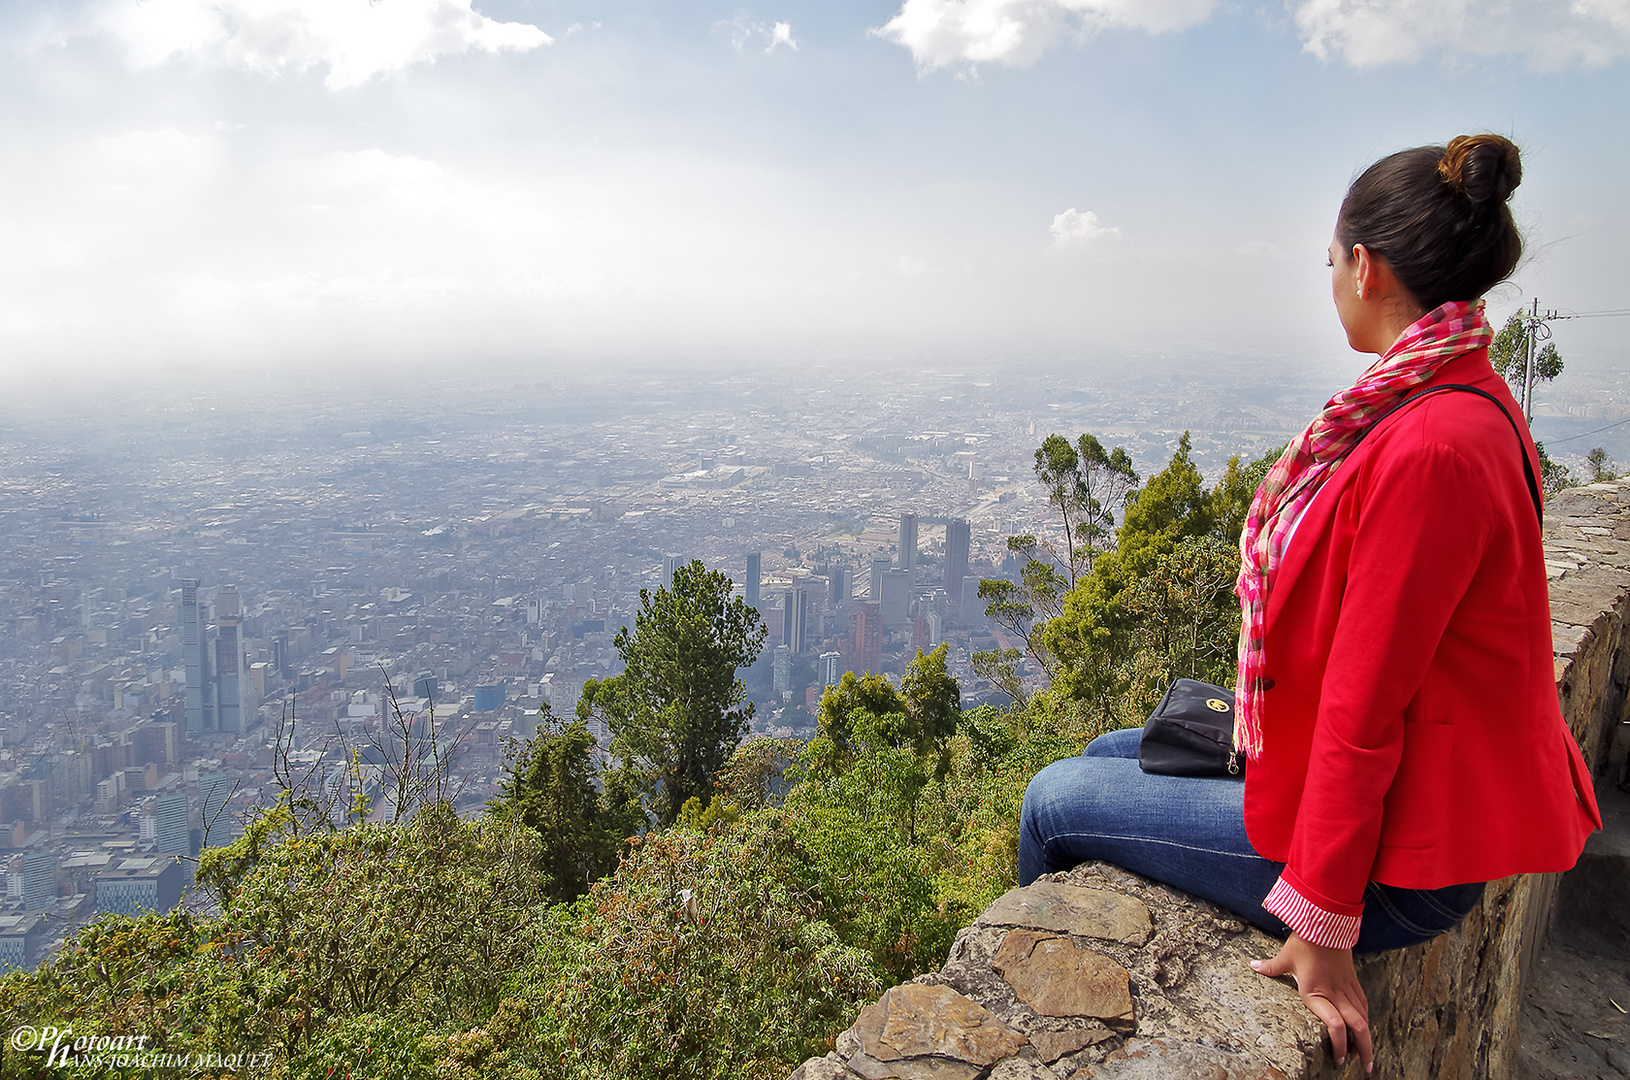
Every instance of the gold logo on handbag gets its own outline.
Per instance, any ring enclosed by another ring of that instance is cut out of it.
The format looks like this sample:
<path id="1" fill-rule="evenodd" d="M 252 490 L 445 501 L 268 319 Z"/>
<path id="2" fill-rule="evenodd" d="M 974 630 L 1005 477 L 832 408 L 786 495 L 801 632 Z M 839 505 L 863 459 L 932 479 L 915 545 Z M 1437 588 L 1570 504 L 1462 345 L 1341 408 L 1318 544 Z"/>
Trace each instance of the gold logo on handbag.
<path id="1" fill-rule="evenodd" d="M 1231 706 L 1219 698 L 1208 698 L 1205 703 L 1207 707 L 1216 712 L 1224 713 L 1230 711 Z"/>

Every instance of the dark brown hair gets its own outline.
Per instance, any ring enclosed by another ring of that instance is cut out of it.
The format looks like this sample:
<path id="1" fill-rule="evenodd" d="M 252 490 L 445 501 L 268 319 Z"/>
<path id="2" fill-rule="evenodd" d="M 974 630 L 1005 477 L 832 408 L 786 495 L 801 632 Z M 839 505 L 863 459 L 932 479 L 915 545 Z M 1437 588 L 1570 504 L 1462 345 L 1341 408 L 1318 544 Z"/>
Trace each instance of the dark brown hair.
<path id="1" fill-rule="evenodd" d="M 1519 148 L 1500 135 L 1457 136 L 1446 146 L 1418 147 L 1397 152 L 1371 165 L 1350 186 L 1337 217 L 1336 236 L 1348 256 L 1356 243 L 1385 260 L 1401 283 L 1427 311 L 1449 301 L 1476 299 L 1511 273 L 1522 253 L 1522 241 L 1506 201 L 1522 179 Z"/>

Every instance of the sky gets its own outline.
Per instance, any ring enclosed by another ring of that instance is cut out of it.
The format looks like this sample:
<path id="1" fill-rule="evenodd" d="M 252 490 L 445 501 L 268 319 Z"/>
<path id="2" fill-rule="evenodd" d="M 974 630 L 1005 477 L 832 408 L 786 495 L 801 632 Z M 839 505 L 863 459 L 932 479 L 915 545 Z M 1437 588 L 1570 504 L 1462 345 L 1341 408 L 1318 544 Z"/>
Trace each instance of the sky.
<path id="1" fill-rule="evenodd" d="M 1391 151 L 1486 129 L 1513 136 L 1524 150 L 1525 180 L 1512 203 L 1530 243 L 1515 279 L 1489 297 L 1497 322 L 1522 302 L 1577 312 L 1630 308 L 1630 0 L 636 0 L 5 0 L 0 18 L 0 380 L 139 380 L 186 368 L 231 378 L 284 366 L 387 371 L 403 364 L 584 369 L 647 361 L 685 365 L 1076 363 L 1084 369 L 1211 358 L 1352 365 L 1330 304 L 1325 248 L 1344 187 L 1366 164 Z M 1624 360 L 1625 319 L 1557 323 L 1562 354 L 1580 370 L 1609 370 Z"/>

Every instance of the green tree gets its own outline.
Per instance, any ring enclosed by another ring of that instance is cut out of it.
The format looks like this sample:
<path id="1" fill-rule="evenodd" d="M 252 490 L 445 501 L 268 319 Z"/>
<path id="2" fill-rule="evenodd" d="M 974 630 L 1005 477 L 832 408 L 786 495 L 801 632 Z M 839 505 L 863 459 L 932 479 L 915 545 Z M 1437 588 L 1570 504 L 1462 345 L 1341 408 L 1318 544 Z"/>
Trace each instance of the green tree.
<path id="1" fill-rule="evenodd" d="M 818 775 L 839 775 L 847 770 L 861 749 L 862 731 L 875 731 L 878 717 L 898 714 L 903 720 L 905 704 L 895 687 L 882 675 L 869 672 L 857 677 L 854 672 L 845 672 L 838 683 L 826 690 L 818 707 L 816 734 L 805 749 L 804 760 L 807 767 Z"/>
<path id="2" fill-rule="evenodd" d="M 582 902 L 557 908 L 525 934 L 534 964 L 516 982 L 514 1007 L 468 1034 L 479 1065 L 464 1076 L 532 1076 L 563 1080 L 779 1080 L 816 1053 L 885 987 L 866 954 L 840 940 L 829 921 L 833 900 L 816 888 L 790 816 L 770 809 L 745 819 L 738 828 L 714 831 L 679 829 L 650 834 Z"/>
<path id="3" fill-rule="evenodd" d="M 1129 602 L 1139 580 L 1153 572 L 1162 557 L 1171 555 L 1184 539 L 1206 535 L 1216 527 L 1217 518 L 1212 499 L 1191 456 L 1191 443 L 1186 432 L 1167 467 L 1128 499 L 1115 548 L 1098 558 L 1092 571 L 1066 596 L 1062 613 L 1041 627 L 1042 644 L 1059 660 L 1053 684 L 1064 697 L 1094 702 L 1109 711 L 1115 693 L 1124 688 L 1135 645 L 1136 613 Z"/>
<path id="4" fill-rule="evenodd" d="M 1217 533 L 1227 545 L 1238 547 L 1248 511 L 1256 492 L 1272 467 L 1285 450 L 1285 444 L 1281 444 L 1247 464 L 1237 453 L 1229 459 L 1225 473 L 1212 494 Z"/>
<path id="5" fill-rule="evenodd" d="M 1568 487 L 1572 486 L 1577 482 L 1568 467 L 1558 463 L 1550 458 L 1543 443 L 1536 440 L 1535 445 L 1540 464 L 1540 473 L 1539 480 L 1544 498 L 1548 499 Z"/>
<path id="6" fill-rule="evenodd" d="M 555 718 L 547 703 L 540 708 L 540 725 L 534 737 L 513 755 L 498 797 L 488 807 L 494 815 L 517 819 L 536 830 L 542 845 L 541 864 L 552 880 L 547 894 L 555 901 L 571 900 L 584 893 L 592 882 L 614 869 L 625 838 L 638 830 L 644 819 L 637 800 L 620 799 L 627 786 L 611 782 L 592 757 L 595 740 L 583 720 Z"/>
<path id="7" fill-rule="evenodd" d="M 1232 588 L 1239 569 L 1238 541 L 1253 495 L 1283 448 L 1276 448 L 1248 463 L 1234 456 L 1220 481 L 1208 490 L 1192 458 L 1186 433 L 1166 468 L 1129 499 L 1114 549 L 1104 554 L 1065 599 L 1063 613 L 1040 628 L 1043 644 L 1058 660 L 1058 669 L 1050 688 L 1053 703 L 1072 701 L 1088 704 L 1104 722 L 1141 723 L 1165 686 L 1181 675 L 1229 683 L 1240 615 Z"/>
<path id="8" fill-rule="evenodd" d="M 731 595 L 731 581 L 723 572 L 707 570 L 699 560 L 675 568 L 671 587 L 652 593 L 642 588 L 634 630 L 620 629 L 613 642 L 625 666 L 621 675 L 586 682 L 578 706 L 579 718 L 603 717 L 613 733 L 611 750 L 644 785 L 659 824 L 665 827 L 675 821 L 689 798 L 711 799 L 716 776 L 747 731 L 754 709 L 736 672 L 756 660 L 767 632 L 756 610 Z"/>
<path id="9" fill-rule="evenodd" d="M 1096 556 L 1108 544 L 1115 522 L 1114 511 L 1139 480 L 1124 449 L 1106 450 L 1096 437 L 1084 432 L 1073 445 L 1064 436 L 1049 435 L 1035 453 L 1034 472 L 1062 520 L 1065 549 L 1061 554 L 1047 545 L 1040 545 L 1072 587 L 1078 575 L 1090 570 Z"/>
<path id="10" fill-rule="evenodd" d="M 1148 574 L 1139 577 L 1124 598 L 1131 618 L 1133 659 L 1126 689 L 1127 699 L 1120 711 L 1127 720 L 1146 718 L 1173 680 L 1186 677 L 1222 684 L 1232 683 L 1235 673 L 1240 612 L 1234 589 L 1240 566 L 1239 549 L 1215 534 L 1181 539 L 1174 550 L 1158 559 Z"/>
<path id="11" fill-rule="evenodd" d="M 1587 465 L 1591 473 L 1591 482 L 1597 482 L 1616 479 L 1618 474 L 1614 471 L 1612 459 L 1603 447 L 1595 447 L 1587 455 Z"/>
<path id="12" fill-rule="evenodd" d="M 1007 549 L 1021 560 L 1019 580 L 985 579 L 979 584 L 979 597 L 987 601 L 986 614 L 1013 637 L 1024 641 L 1024 649 L 1002 648 L 974 653 L 973 669 L 1021 704 L 1027 695 L 1020 665 L 1027 657 L 1048 681 L 1057 673 L 1057 661 L 1037 632 L 1038 626 L 1062 613 L 1062 599 L 1092 567 L 1108 545 L 1115 522 L 1115 513 L 1139 480 L 1123 447 L 1108 451 L 1095 436 L 1084 432 L 1073 445 L 1061 435 L 1049 435 L 1035 453 L 1034 471 L 1052 506 L 1060 512 L 1064 549 L 1028 533 L 1008 538 Z"/>
<path id="13" fill-rule="evenodd" d="M 720 794 L 746 811 L 754 811 L 782 804 L 789 784 L 784 775 L 803 747 L 800 740 L 775 738 L 765 735 L 752 735 L 738 746 L 718 779 Z"/>
<path id="14" fill-rule="evenodd" d="M 1528 400 L 1526 381 L 1528 373 L 1528 355 L 1533 350 L 1533 385 L 1553 380 L 1562 372 L 1564 364 L 1553 342 L 1547 342 L 1542 348 L 1538 346 L 1539 337 L 1548 336 L 1548 331 L 1541 333 L 1542 323 L 1530 317 L 1525 317 L 1520 310 L 1511 316 L 1490 345 L 1490 360 L 1492 365 L 1517 391 L 1517 396 L 1531 419 L 1534 404 Z"/>
<path id="15" fill-rule="evenodd" d="M 827 689 L 819 706 L 817 733 L 806 750 L 805 761 L 824 774 L 842 773 L 866 749 L 901 749 L 936 763 L 936 771 L 944 773 L 940 761 L 946 740 L 954 734 L 961 711 L 961 687 L 947 672 L 948 645 L 944 642 L 929 654 L 919 650 L 897 689 L 883 676 L 869 673 L 859 677 L 847 671 L 837 685 Z"/>
<path id="16" fill-rule="evenodd" d="M 301 1060 L 329 1036 L 372 1015 L 396 1023 L 469 1024 L 489 1015 L 512 976 L 530 959 L 522 931 L 541 912 L 536 834 L 517 823 L 488 818 L 465 823 L 446 802 L 421 806 L 410 820 L 392 824 L 363 822 L 340 829 L 294 832 L 294 814 L 285 806 L 274 807 L 230 846 L 208 850 L 200 857 L 200 876 L 220 898 L 220 914 L 214 917 L 185 908 L 138 918 L 100 917 L 72 935 L 63 947 L 34 972 L 15 972 L 0 981 L 0 1019 L 10 1028 L 26 1023 L 148 1035 L 168 1052 L 271 1052 L 281 1061 Z"/>

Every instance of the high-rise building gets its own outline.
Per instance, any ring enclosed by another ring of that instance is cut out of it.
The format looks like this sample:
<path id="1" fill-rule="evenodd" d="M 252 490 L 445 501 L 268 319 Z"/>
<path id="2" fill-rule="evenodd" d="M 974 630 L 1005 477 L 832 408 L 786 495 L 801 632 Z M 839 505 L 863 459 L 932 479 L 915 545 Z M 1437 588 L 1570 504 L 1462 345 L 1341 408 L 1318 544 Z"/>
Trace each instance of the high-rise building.
<path id="1" fill-rule="evenodd" d="M 184 579 L 181 586 L 182 595 L 180 609 L 183 666 L 185 673 L 185 704 L 186 734 L 190 737 L 215 730 L 214 697 L 210 683 L 210 660 L 205 619 L 198 595 L 199 582 L 195 579 Z"/>
<path id="2" fill-rule="evenodd" d="M 783 599 L 782 641 L 794 654 L 804 652 L 807 648 L 807 593 L 800 588 L 785 591 Z"/>
<path id="3" fill-rule="evenodd" d="M 883 573 L 880 594 L 874 593 L 874 598 L 878 599 L 882 606 L 884 624 L 889 627 L 904 626 L 909 620 L 909 612 L 912 593 L 912 575 L 910 571 L 899 569 L 889 569 Z"/>
<path id="4" fill-rule="evenodd" d="M 772 662 L 772 690 L 778 694 L 791 690 L 791 650 L 784 644 L 775 647 Z"/>
<path id="5" fill-rule="evenodd" d="M 682 554 L 675 553 L 668 553 L 664 555 L 662 582 L 661 588 L 671 590 L 675 571 L 679 566 L 684 564 L 685 560 Z"/>
<path id="6" fill-rule="evenodd" d="M 954 610 L 960 611 L 963 601 L 964 582 L 968 571 L 970 547 L 970 527 L 967 519 L 951 519 L 946 525 L 944 584 L 948 599 Z"/>
<path id="7" fill-rule="evenodd" d="M 829 687 L 838 685 L 842 674 L 841 652 L 830 651 L 820 654 L 817 670 L 821 687 Z"/>
<path id="8" fill-rule="evenodd" d="M 51 851 L 42 844 L 36 844 L 26 850 L 23 857 L 22 906 L 25 911 L 50 911 L 54 906 L 57 894 L 55 875 L 55 858 Z"/>
<path id="9" fill-rule="evenodd" d="M 887 557 L 873 557 L 871 563 L 868 598 L 875 602 L 881 602 L 883 597 L 884 581 L 892 567 L 892 560 Z"/>
<path id="10" fill-rule="evenodd" d="M 917 535 L 918 517 L 915 513 L 907 512 L 901 514 L 897 548 L 897 564 L 899 568 L 908 572 L 913 572 L 916 564 L 917 550 Z"/>
<path id="11" fill-rule="evenodd" d="M 834 609 L 850 600 L 853 587 L 852 573 L 849 567 L 833 564 L 829 570 L 829 580 L 831 589 L 830 602 Z"/>
<path id="12" fill-rule="evenodd" d="M 986 601 L 981 600 L 978 595 L 980 579 L 977 575 L 968 575 L 964 577 L 961 620 L 964 627 L 982 627 L 985 623 L 985 615 Z"/>
<path id="13" fill-rule="evenodd" d="M 855 667 L 857 671 L 878 673 L 882 672 L 882 652 L 883 630 L 882 605 L 878 603 L 862 604 L 856 618 Z"/>
<path id="14" fill-rule="evenodd" d="M 190 842 L 189 799 L 184 790 L 171 790 L 158 796 L 154 803 L 155 833 L 154 841 L 157 852 L 190 856 Z"/>
<path id="15" fill-rule="evenodd" d="M 762 578 L 761 569 L 761 552 L 754 551 L 747 554 L 746 561 L 746 574 L 744 586 L 744 599 L 748 607 L 756 608 L 760 601 L 761 582 Z"/>
<path id="16" fill-rule="evenodd" d="M 240 627 L 241 607 L 237 586 L 228 585 L 216 593 L 217 631 L 215 646 L 216 728 L 221 731 L 239 734 L 244 733 L 244 687 L 245 675 Z"/>

